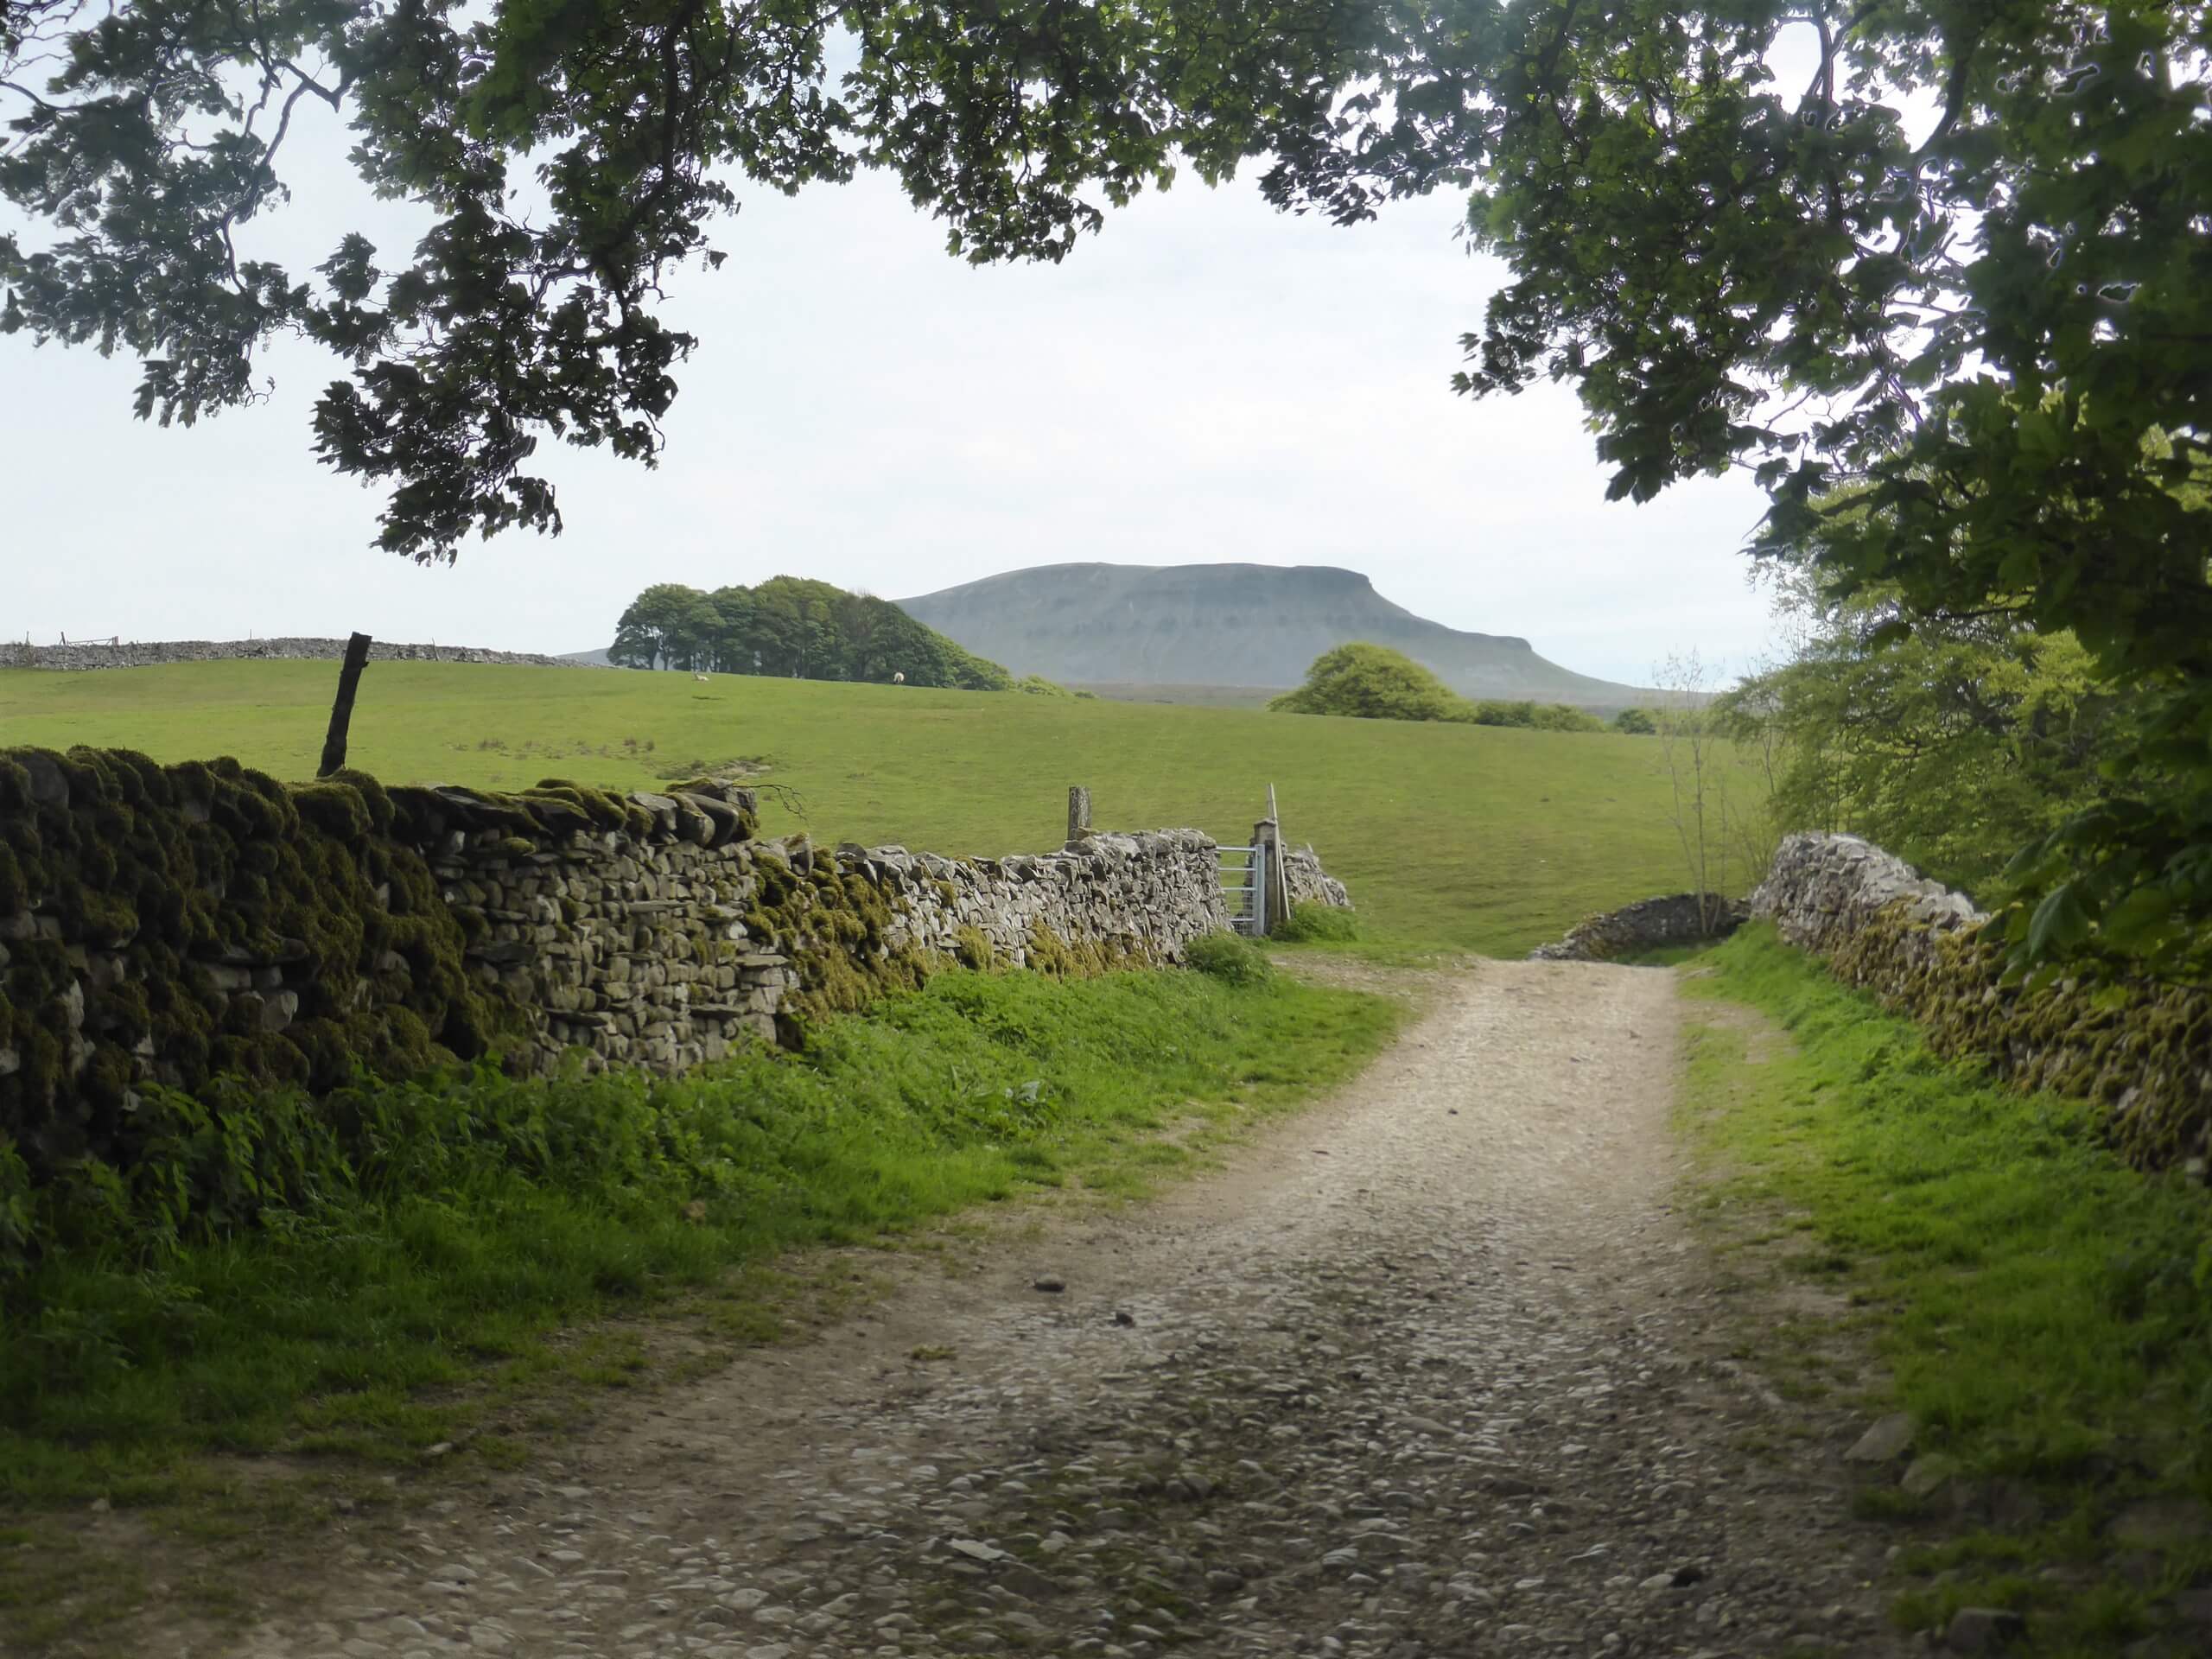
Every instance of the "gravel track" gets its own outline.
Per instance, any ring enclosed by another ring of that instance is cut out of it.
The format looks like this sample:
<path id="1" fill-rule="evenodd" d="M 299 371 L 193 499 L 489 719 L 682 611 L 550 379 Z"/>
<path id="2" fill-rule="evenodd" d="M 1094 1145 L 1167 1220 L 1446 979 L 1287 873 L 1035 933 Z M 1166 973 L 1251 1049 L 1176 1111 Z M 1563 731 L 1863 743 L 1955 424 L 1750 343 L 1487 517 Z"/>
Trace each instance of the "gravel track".
<path id="1" fill-rule="evenodd" d="M 709 1380 L 665 1389 L 556 1456 L 334 1554 L 302 1605 L 217 1649 L 263 1659 L 405 1659 L 458 1652 L 639 1659 L 831 1659 L 990 1654 L 1385 1656 L 1846 1655 L 1869 1659 L 1913 1649 L 1880 1619 L 1883 1539 L 1852 1522 L 1832 1433 L 1784 1465 L 1744 1449 L 1789 1410 L 1721 1356 L 1706 1258 L 1670 1205 L 1681 1170 L 1668 1128 L 1677 1070 L 1674 980 L 1665 972 L 1578 964 L 1484 963 L 1446 982 L 1421 1020 L 1353 1086 L 1160 1201 L 1125 1210 L 1084 1207 L 984 1247 L 980 1271 L 961 1280 L 909 1262 L 892 1298 L 802 1347 L 751 1351 Z"/>

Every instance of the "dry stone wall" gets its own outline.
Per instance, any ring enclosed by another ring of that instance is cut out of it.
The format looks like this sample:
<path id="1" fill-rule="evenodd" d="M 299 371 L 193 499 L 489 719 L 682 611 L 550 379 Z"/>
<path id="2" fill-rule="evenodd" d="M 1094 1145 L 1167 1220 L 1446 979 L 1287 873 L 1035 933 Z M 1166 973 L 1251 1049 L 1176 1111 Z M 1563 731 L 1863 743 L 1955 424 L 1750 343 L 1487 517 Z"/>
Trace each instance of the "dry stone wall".
<path id="1" fill-rule="evenodd" d="M 519 842 L 490 829 L 451 835 L 429 861 L 443 897 L 473 935 L 466 957 L 526 1019 L 537 1065 L 549 1066 L 574 1047 L 593 1065 L 630 1064 L 674 1071 L 721 1058 L 742 1037 L 789 1037 L 794 1016 L 855 1010 L 880 990 L 913 984 L 944 961 L 1054 970 L 1179 962 L 1191 940 L 1226 926 L 1211 840 L 1192 830 L 1092 836 L 1055 854 L 958 860 L 896 847 L 817 849 L 804 836 L 777 842 L 721 837 L 710 797 L 688 792 L 629 797 L 655 817 L 652 834 L 611 831 Z M 727 803 L 750 817 L 750 797 L 733 790 Z"/>
<path id="2" fill-rule="evenodd" d="M 1936 938 L 1979 925 L 1987 918 L 1966 896 L 1924 878 L 1904 861 L 1856 836 L 1798 833 L 1783 842 L 1767 878 L 1751 897 L 1753 915 L 1773 922 L 1786 942 L 1827 957 L 1847 946 L 1894 905 L 1920 938 L 1918 948 L 1931 949 Z"/>
<path id="3" fill-rule="evenodd" d="M 0 667 L 74 671 L 207 661 L 343 659 L 346 639 L 300 637 L 234 641 L 134 642 L 36 646 L 22 642 L 0 642 Z M 370 651 L 371 661 L 415 660 L 562 667 L 588 666 L 543 654 L 494 651 L 485 648 L 374 641 Z"/>
<path id="4" fill-rule="evenodd" d="M 1740 926 L 1749 912 L 1745 902 L 1687 893 L 1648 899 L 1586 918 L 1559 940 L 1536 947 L 1529 954 L 1531 960 L 1611 961 L 1642 951 L 1680 944 L 1688 944 L 1728 935 Z"/>
<path id="5" fill-rule="evenodd" d="M 1293 904 L 1317 904 L 1337 908 L 1353 907 L 1344 884 L 1326 874 L 1311 845 L 1285 853 L 1282 861 L 1289 899 Z"/>
<path id="6" fill-rule="evenodd" d="M 543 1072 L 581 1053 L 584 1064 L 679 1070 L 720 1058 L 745 1038 L 791 1039 L 808 1016 L 855 1009 L 951 962 L 1074 972 L 1179 961 L 1192 940 L 1227 926 L 1214 842 L 1194 830 L 1089 835 L 1053 854 L 983 859 L 760 837 L 750 792 L 709 782 L 626 797 L 558 782 L 507 796 L 444 787 L 385 789 L 360 773 L 292 788 L 228 761 L 166 766 L 124 752 L 0 750 L 0 1147 L 12 1141 L 35 1167 L 90 1154 L 130 1166 L 135 1096 L 150 1084 L 197 1090 L 224 1075 L 322 1090 L 365 1067 L 389 1074 L 499 1052 L 516 1071 Z M 1342 893 L 1313 861 L 1313 889 Z"/>
<path id="7" fill-rule="evenodd" d="M 2145 1167 L 2187 1164 L 2202 1173 L 2212 1167 L 2212 994 L 2189 987 L 2127 982 L 2095 986 L 2065 980 L 2029 994 L 2003 982 L 2003 947 L 1967 897 L 1926 880 L 1899 859 L 1854 836 L 1807 834 L 1786 839 L 1766 880 L 1751 898 L 1753 915 L 1773 922 L 1784 940 L 1823 957 L 1838 976 L 1923 1022 L 1938 1052 L 1980 1058 L 2021 1087 L 2050 1089 L 2090 1100 L 2106 1109 L 2113 1140 Z"/>

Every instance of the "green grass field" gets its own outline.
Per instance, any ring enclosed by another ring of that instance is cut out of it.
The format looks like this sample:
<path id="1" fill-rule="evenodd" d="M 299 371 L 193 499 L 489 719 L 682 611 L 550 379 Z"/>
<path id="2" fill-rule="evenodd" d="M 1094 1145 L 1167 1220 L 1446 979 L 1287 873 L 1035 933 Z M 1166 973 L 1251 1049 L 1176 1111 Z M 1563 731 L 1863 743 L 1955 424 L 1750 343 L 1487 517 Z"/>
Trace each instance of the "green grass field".
<path id="1" fill-rule="evenodd" d="M 1040 850 L 1061 840 L 1067 785 L 1090 785 L 1100 828 L 1198 827 L 1227 842 L 1246 840 L 1274 783 L 1288 838 L 1313 843 L 1364 913 L 1369 937 L 1398 945 L 1519 955 L 1594 911 L 1686 887 L 1662 758 L 1653 740 L 1273 715 L 1257 711 L 724 677 L 702 686 L 687 675 L 458 664 L 373 663 L 364 678 L 353 725 L 351 762 L 389 780 L 518 788 L 550 776 L 632 788 L 749 759 L 802 794 L 817 840 L 889 842 L 954 855 Z M 288 779 L 313 774 L 337 672 L 334 663 L 194 664 L 84 674 L 0 671 L 0 744 L 121 746 L 168 760 L 226 754 Z M 786 813 L 769 812 L 772 832 L 797 827 Z"/>

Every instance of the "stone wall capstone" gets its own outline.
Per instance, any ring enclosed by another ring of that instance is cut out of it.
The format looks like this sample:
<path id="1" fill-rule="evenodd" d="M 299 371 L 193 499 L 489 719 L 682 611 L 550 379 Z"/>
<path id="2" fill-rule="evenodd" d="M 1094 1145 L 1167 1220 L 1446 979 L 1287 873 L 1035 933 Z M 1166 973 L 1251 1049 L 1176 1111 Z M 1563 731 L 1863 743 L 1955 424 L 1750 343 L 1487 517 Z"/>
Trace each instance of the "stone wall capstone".
<path id="1" fill-rule="evenodd" d="M 0 642 L 0 668 L 27 668 L 61 671 L 76 671 L 211 661 L 257 660 L 340 660 L 345 656 L 346 639 L 288 637 L 241 641 L 181 641 L 37 646 L 21 642 Z M 371 661 L 415 660 L 554 667 L 601 666 L 568 661 L 555 656 L 461 646 L 373 641 Z"/>

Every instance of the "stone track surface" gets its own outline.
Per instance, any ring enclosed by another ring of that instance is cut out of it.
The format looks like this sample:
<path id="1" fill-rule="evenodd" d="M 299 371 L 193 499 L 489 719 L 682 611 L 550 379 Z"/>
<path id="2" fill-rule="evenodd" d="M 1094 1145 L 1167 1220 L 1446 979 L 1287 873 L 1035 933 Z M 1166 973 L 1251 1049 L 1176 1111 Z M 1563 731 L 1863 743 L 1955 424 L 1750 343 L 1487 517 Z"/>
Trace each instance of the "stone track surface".
<path id="1" fill-rule="evenodd" d="M 1154 1205 L 1080 1212 L 987 1246 L 981 1273 L 955 1281 L 914 1265 L 892 1299 L 802 1348 L 752 1351 L 709 1380 L 670 1388 L 523 1478 L 439 1505 L 334 1558 L 298 1611 L 219 1647 L 259 1659 L 368 1659 L 459 1653 L 651 1659 L 831 1659 L 990 1654 L 1385 1656 L 1891 1655 L 1907 1647 L 1880 1619 L 1881 1541 L 1853 1523 L 1832 1446 L 1770 1464 L 1742 1448 L 1786 1409 L 1719 1354 L 1702 1255 L 1670 1206 L 1680 1170 L 1668 1129 L 1676 1066 L 1674 981 L 1664 972 L 1566 963 L 1487 963 L 1451 980 L 1402 1042 L 1346 1091 Z"/>

